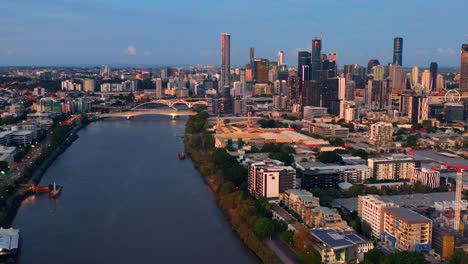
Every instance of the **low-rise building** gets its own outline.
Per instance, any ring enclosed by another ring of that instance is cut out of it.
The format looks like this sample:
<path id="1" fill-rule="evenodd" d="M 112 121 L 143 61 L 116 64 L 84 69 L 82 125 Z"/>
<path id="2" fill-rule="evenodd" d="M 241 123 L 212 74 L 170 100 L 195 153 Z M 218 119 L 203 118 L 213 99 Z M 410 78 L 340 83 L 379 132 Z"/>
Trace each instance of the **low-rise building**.
<path id="1" fill-rule="evenodd" d="M 339 125 L 334 124 L 320 123 L 308 123 L 308 129 L 310 130 L 308 131 L 323 137 L 340 138 L 348 138 L 349 134 L 349 128 L 346 128 Z"/>
<path id="2" fill-rule="evenodd" d="M 337 189 L 339 188 L 338 184 L 340 183 L 340 172 L 335 170 L 323 170 L 307 169 L 302 172 L 301 185 L 302 188 L 309 190 L 316 188 L 323 188 L 321 189 L 333 188 Z"/>
<path id="3" fill-rule="evenodd" d="M 15 162 L 14 161 L 14 157 L 16 153 L 16 147 L 12 147 L 0 146 L 0 161 L 5 161 L 9 163 Z"/>
<path id="4" fill-rule="evenodd" d="M 384 227 L 382 236 L 382 240 L 387 247 L 392 250 L 405 251 L 428 252 L 430 251 L 432 239 L 432 221 L 429 219 L 409 209 L 401 207 L 384 208 Z"/>
<path id="5" fill-rule="evenodd" d="M 372 241 L 366 239 L 352 231 L 343 231 L 331 229 L 311 229 L 310 233 L 312 237 L 312 246 L 321 254 L 322 263 L 328 264 L 343 263 L 349 263 L 352 261 L 363 261 L 365 253 L 374 248 Z"/>
<path id="6" fill-rule="evenodd" d="M 341 216 L 337 210 L 326 207 L 320 207 L 320 206 L 308 210 L 304 218 L 303 219 L 305 224 L 312 227 L 317 228 L 331 228 L 346 227 L 348 223 L 342 219 Z"/>
<path id="7" fill-rule="evenodd" d="M 410 178 L 411 182 L 415 183 L 419 182 L 423 185 L 432 188 L 436 188 L 440 187 L 440 173 L 439 171 L 435 171 L 425 168 L 415 168 L 413 173 Z"/>
<path id="8" fill-rule="evenodd" d="M 284 191 L 284 193 L 280 194 L 280 201 L 286 206 L 292 210 L 296 212 L 303 218 L 306 216 L 306 210 L 312 208 L 320 206 L 318 197 L 313 196 L 313 194 L 305 190 L 291 189 Z"/>
<path id="9" fill-rule="evenodd" d="M 23 131 L 14 131 L 11 135 L 12 140 L 15 144 L 20 145 L 30 145 L 33 141 L 34 137 L 33 136 L 33 131 L 25 131 L 21 130 Z"/>

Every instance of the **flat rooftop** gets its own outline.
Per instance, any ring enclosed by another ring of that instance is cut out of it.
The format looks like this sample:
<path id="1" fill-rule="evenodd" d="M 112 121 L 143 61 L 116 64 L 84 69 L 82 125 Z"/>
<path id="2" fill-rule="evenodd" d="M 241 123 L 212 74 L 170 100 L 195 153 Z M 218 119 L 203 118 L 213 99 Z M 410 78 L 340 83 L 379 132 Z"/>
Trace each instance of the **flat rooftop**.
<path id="1" fill-rule="evenodd" d="M 464 166 L 468 166 L 468 159 L 465 159 L 457 156 L 455 157 L 448 157 L 450 156 L 440 154 L 435 151 L 429 150 L 413 150 L 412 152 L 416 154 L 416 157 L 423 159 L 430 160 L 439 163 L 445 163 L 453 165 Z"/>
<path id="2" fill-rule="evenodd" d="M 392 215 L 399 218 L 406 222 L 411 223 L 424 223 L 431 222 L 431 220 L 407 208 L 399 207 L 388 207 L 390 208 L 385 208 L 384 211 L 388 214 Z"/>
<path id="3" fill-rule="evenodd" d="M 429 207 L 433 207 L 435 202 L 451 201 L 455 201 L 455 192 L 438 192 L 433 193 L 429 193 L 423 194 L 419 193 L 415 194 L 399 195 L 387 195 L 379 197 L 383 202 L 396 204 L 402 207 L 413 207 L 413 208 L 426 206 Z M 356 197 L 351 198 L 335 199 L 332 203 L 333 207 L 344 208 L 351 212 L 353 211 L 357 211 L 358 205 L 358 198 Z"/>

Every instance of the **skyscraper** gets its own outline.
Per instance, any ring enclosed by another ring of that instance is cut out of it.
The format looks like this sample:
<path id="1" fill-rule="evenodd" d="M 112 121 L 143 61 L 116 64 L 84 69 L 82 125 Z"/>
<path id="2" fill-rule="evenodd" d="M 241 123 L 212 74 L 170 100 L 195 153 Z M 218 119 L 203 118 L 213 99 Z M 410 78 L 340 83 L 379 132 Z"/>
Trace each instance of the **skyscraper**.
<path id="1" fill-rule="evenodd" d="M 422 74 L 421 82 L 424 89 L 424 92 L 427 93 L 431 90 L 431 75 L 430 70 L 424 70 Z"/>
<path id="2" fill-rule="evenodd" d="M 438 64 L 435 62 L 431 62 L 430 65 L 430 80 L 431 78 L 430 85 L 430 90 L 432 91 L 436 90 L 437 86 L 437 80 L 438 68 Z"/>
<path id="3" fill-rule="evenodd" d="M 284 53 L 281 49 L 278 53 L 278 60 L 277 62 L 278 66 L 284 65 Z"/>
<path id="4" fill-rule="evenodd" d="M 221 38 L 221 60 L 222 58 L 221 67 L 221 92 L 224 92 L 225 89 L 229 90 L 230 82 L 230 34 L 224 33 L 222 33 Z"/>
<path id="5" fill-rule="evenodd" d="M 394 42 L 393 59 L 393 64 L 403 66 L 402 63 L 403 42 L 403 38 L 399 37 L 395 37 L 397 38 L 394 38 Z"/>
<path id="6" fill-rule="evenodd" d="M 412 85 L 413 86 L 414 86 L 419 83 L 419 68 L 416 66 L 415 65 L 412 69 L 411 75 Z"/>
<path id="7" fill-rule="evenodd" d="M 304 79 L 303 78 L 303 66 L 308 66 L 310 69 L 311 63 L 311 53 L 310 53 L 306 51 L 299 51 L 298 54 L 298 75 L 300 80 Z M 307 75 L 307 79 L 304 80 L 310 80 L 309 75 L 310 77 L 310 73 Z"/>
<path id="8" fill-rule="evenodd" d="M 405 88 L 404 85 L 404 74 L 402 66 L 396 65 L 392 67 L 392 72 L 390 77 L 392 82 L 392 86 L 391 86 L 393 95 L 394 94 L 401 93 L 401 91 Z"/>
<path id="9" fill-rule="evenodd" d="M 250 49 L 250 64 L 253 65 L 255 57 L 254 54 L 254 49 L 252 46 Z"/>
<path id="10" fill-rule="evenodd" d="M 311 66 L 312 72 L 312 80 L 318 81 L 320 80 L 321 64 L 321 50 L 322 44 L 321 39 L 315 38 L 312 41 L 312 47 L 311 62 L 312 68 Z"/>
<path id="11" fill-rule="evenodd" d="M 374 81 L 375 80 L 383 80 L 384 78 L 385 70 L 384 66 L 380 65 L 375 65 L 377 66 L 372 67 L 372 72 Z"/>
<path id="12" fill-rule="evenodd" d="M 372 68 L 375 66 L 380 65 L 380 64 L 379 60 L 375 59 L 370 59 L 367 66 L 367 74 L 373 73 L 372 72 Z"/>
<path id="13" fill-rule="evenodd" d="M 468 93 L 468 44 L 463 44 L 461 48 L 461 57 L 460 76 L 460 93 Z"/>

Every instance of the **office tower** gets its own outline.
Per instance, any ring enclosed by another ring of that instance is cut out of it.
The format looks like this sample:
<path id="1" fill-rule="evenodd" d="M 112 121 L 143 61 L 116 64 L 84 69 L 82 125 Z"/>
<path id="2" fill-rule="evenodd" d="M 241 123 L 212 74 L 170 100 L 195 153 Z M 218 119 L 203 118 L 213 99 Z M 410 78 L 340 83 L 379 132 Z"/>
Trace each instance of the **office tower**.
<path id="1" fill-rule="evenodd" d="M 277 65 L 279 66 L 284 65 L 284 53 L 281 49 L 278 53 L 278 58 Z"/>
<path id="2" fill-rule="evenodd" d="M 312 65 L 311 69 L 312 71 L 312 75 L 311 73 L 312 80 L 319 81 L 320 79 L 320 73 L 322 69 L 321 64 L 321 48 L 322 46 L 321 39 L 314 38 L 312 41 L 312 48 L 311 61 Z"/>
<path id="3" fill-rule="evenodd" d="M 322 63 L 322 71 L 321 75 L 323 81 L 324 80 L 331 78 L 337 77 L 337 67 L 336 62 L 329 59 L 328 60 L 324 60 Z"/>
<path id="4" fill-rule="evenodd" d="M 431 91 L 436 90 L 437 84 L 438 65 L 436 62 L 431 62 L 430 65 L 430 80 L 431 78 L 430 85 Z"/>
<path id="5" fill-rule="evenodd" d="M 344 99 L 344 94 L 346 82 L 345 83 L 345 78 L 329 78 L 331 79 L 324 80 L 319 87 L 320 105 L 317 106 L 325 107 L 329 109 L 329 113 L 333 115 L 340 115 L 340 99 Z M 342 91 L 342 93 L 339 92 Z"/>
<path id="6" fill-rule="evenodd" d="M 301 83 L 302 87 L 303 85 L 302 92 L 302 107 L 307 106 L 321 106 L 321 83 L 317 81 L 307 80 Z"/>
<path id="7" fill-rule="evenodd" d="M 280 80 L 286 80 L 287 82 L 288 78 L 288 70 L 287 66 L 283 64 L 283 65 L 278 66 L 278 71 L 277 75 L 278 73 L 277 79 Z"/>
<path id="8" fill-rule="evenodd" d="M 421 82 L 424 89 L 424 93 L 429 93 L 427 92 L 431 91 L 431 77 L 430 70 L 424 70 L 422 74 Z"/>
<path id="9" fill-rule="evenodd" d="M 258 83 L 268 83 L 269 81 L 268 74 L 269 76 L 269 61 L 266 59 L 264 59 L 258 58 L 254 60 L 254 70 L 255 68 L 254 76 L 256 76 L 255 82 Z"/>
<path id="10" fill-rule="evenodd" d="M 252 46 L 250 49 L 250 65 L 253 65 L 255 57 L 254 53 L 254 49 Z"/>
<path id="11" fill-rule="evenodd" d="M 369 109 L 374 110 L 381 110 L 387 108 L 390 104 L 390 92 L 388 87 L 388 83 L 387 81 L 379 80 L 369 80 L 368 82 L 367 95 L 367 104 Z"/>
<path id="12" fill-rule="evenodd" d="M 385 70 L 384 66 L 380 65 L 375 65 L 377 66 L 372 67 L 372 70 L 373 80 L 379 81 L 384 80 Z"/>
<path id="13" fill-rule="evenodd" d="M 377 123 L 371 125 L 371 129 L 370 134 L 369 141 L 372 145 L 380 147 L 390 146 L 393 145 L 393 137 L 392 139 L 393 131 L 393 127 L 392 123 L 381 122 L 377 122 Z"/>
<path id="14" fill-rule="evenodd" d="M 468 44 L 463 44 L 461 48 L 461 57 L 460 76 L 460 92 L 461 94 L 466 93 L 468 93 Z"/>
<path id="15" fill-rule="evenodd" d="M 296 104 L 301 104 L 302 99 L 301 82 L 298 76 L 290 76 L 289 79 L 289 85 L 288 83 L 289 89 L 289 95 L 290 103 L 291 105 Z"/>
<path id="16" fill-rule="evenodd" d="M 412 85 L 410 86 L 414 86 L 419 83 L 419 68 L 416 66 L 415 65 L 412 69 L 411 76 Z"/>
<path id="17" fill-rule="evenodd" d="M 298 54 L 298 76 L 300 80 L 310 80 L 309 75 L 310 77 L 310 73 L 307 73 L 306 79 L 303 78 L 303 66 L 306 65 L 310 70 L 311 62 L 311 53 L 310 53 L 306 51 L 299 51 Z"/>
<path id="18" fill-rule="evenodd" d="M 380 65 L 380 64 L 379 60 L 375 59 L 370 59 L 372 60 L 369 60 L 367 67 L 367 74 L 371 74 L 372 72 L 372 68 L 375 66 Z"/>
<path id="19" fill-rule="evenodd" d="M 161 78 L 157 78 L 155 81 L 156 94 L 156 98 L 158 99 L 162 98 L 162 80 Z"/>
<path id="20" fill-rule="evenodd" d="M 344 65 L 343 70 L 344 77 L 348 80 L 353 80 L 354 72 L 353 65 Z"/>
<path id="21" fill-rule="evenodd" d="M 402 63 L 403 42 L 403 38 L 399 37 L 395 37 L 397 38 L 394 38 L 394 42 L 393 59 L 393 64 L 403 66 Z"/>
<path id="22" fill-rule="evenodd" d="M 225 90 L 229 91 L 230 81 L 230 34 L 224 33 L 222 33 L 221 38 L 221 58 L 222 62 L 221 63 L 221 80 L 220 85 L 221 89 L 221 93 L 222 95 Z"/>

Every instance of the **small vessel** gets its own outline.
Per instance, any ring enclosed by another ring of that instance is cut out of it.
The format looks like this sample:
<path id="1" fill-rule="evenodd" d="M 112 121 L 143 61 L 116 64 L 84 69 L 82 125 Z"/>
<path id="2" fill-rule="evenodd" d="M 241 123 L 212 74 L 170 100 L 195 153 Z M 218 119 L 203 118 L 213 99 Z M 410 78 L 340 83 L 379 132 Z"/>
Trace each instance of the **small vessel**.
<path id="1" fill-rule="evenodd" d="M 56 198 L 60 195 L 63 188 L 63 186 L 58 185 L 57 186 L 55 182 L 54 183 L 49 185 L 50 191 L 49 196 L 52 198 Z"/>
<path id="2" fill-rule="evenodd" d="M 8 229 L 0 228 L 0 256 L 13 256 L 18 254 L 19 246 L 20 233 L 19 229 L 15 229 L 11 228 Z"/>
<path id="3" fill-rule="evenodd" d="M 185 158 L 185 152 L 182 151 L 178 153 L 178 156 L 180 160 L 184 160 Z"/>

